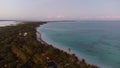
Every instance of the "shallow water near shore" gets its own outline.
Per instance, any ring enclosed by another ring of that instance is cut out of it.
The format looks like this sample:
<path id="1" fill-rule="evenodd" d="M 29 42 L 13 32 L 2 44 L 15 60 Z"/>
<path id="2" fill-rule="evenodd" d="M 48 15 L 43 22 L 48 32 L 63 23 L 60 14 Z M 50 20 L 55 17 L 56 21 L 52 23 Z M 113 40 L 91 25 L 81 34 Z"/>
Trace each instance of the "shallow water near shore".
<path id="1" fill-rule="evenodd" d="M 120 21 L 79 21 L 77 22 L 58 22 L 48 23 L 41 26 L 37 29 L 42 35 L 42 39 L 46 41 L 50 44 L 52 44 L 59 48 L 66 50 L 69 48 L 71 48 L 73 54 L 74 52 L 78 57 L 82 57 L 90 63 L 100 66 L 102 68 L 120 68 L 120 58 L 119 60 L 120 54 L 120 29 Z"/>

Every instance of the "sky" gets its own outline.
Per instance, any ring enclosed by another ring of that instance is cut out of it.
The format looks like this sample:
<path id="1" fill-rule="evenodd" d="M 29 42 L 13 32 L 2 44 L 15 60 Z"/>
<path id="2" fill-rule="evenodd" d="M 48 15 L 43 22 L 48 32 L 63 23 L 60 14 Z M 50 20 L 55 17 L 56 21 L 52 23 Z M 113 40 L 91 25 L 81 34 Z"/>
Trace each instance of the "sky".
<path id="1" fill-rule="evenodd" d="M 0 19 L 20 19 L 20 20 L 24 19 L 29 20 L 120 20 L 120 0 L 0 0 Z"/>

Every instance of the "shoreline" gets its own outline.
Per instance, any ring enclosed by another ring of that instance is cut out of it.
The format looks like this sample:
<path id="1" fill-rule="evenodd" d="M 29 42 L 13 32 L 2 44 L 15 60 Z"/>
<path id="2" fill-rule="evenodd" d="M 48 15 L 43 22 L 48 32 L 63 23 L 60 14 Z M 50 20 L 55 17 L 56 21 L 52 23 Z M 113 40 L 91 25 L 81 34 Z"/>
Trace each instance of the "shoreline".
<path id="1" fill-rule="evenodd" d="M 18 24 L 15 26 L 8 26 L 0 28 L 0 33 L 1 37 L 0 42 L 1 47 L 0 50 L 0 66 L 1 68 L 5 67 L 14 68 L 24 68 L 22 67 L 29 68 L 47 68 L 49 61 L 54 61 L 57 65 L 60 68 L 100 68 L 97 66 L 92 64 L 86 63 L 85 59 L 79 60 L 77 56 L 74 54 L 69 54 L 66 52 L 47 43 L 41 38 L 38 39 L 40 39 L 40 43 L 37 39 L 39 38 L 36 38 L 36 34 L 40 36 L 38 37 L 41 37 L 41 35 L 40 33 L 36 33 L 36 29 L 35 28 L 39 27 L 41 25 L 47 23 L 45 22 L 23 22 L 22 24 Z"/>
<path id="2" fill-rule="evenodd" d="M 73 54 L 75 53 L 69 52 L 69 51 L 57 46 L 58 45 L 54 45 L 51 43 L 46 42 L 48 41 L 43 40 L 43 38 L 41 32 L 36 31 L 38 32 L 36 32 L 37 38 L 37 40 L 43 44 L 50 46 L 48 45 L 50 45 L 56 48 L 65 52 L 69 54 Z M 80 60 L 84 59 L 81 57 L 82 58 L 79 57 Z M 69 48 L 68 47 L 68 49 L 69 49 Z M 75 55 L 76 55 L 77 54 L 75 54 Z"/>
<path id="3" fill-rule="evenodd" d="M 47 45 L 51 45 L 49 44 L 45 41 L 42 39 L 41 33 L 37 31 L 36 34 L 36 36 L 37 40 L 43 44 Z"/>
<path id="4" fill-rule="evenodd" d="M 72 52 L 71 53 L 71 49 L 69 53 L 69 48 L 65 50 L 65 49 L 51 43 L 49 43 L 45 40 L 43 40 L 44 37 L 42 35 L 40 31 L 36 31 L 36 37 L 39 42 L 43 42 L 41 43 L 46 45 L 50 46 L 48 45 L 52 46 L 53 46 L 53 47 L 65 52 L 70 55 L 74 54 L 78 59 L 79 61 L 80 59 L 80 61 L 84 59 L 84 58 L 77 55 L 76 53 Z M 95 66 L 97 66 L 95 64 L 91 63 L 90 62 L 85 60 L 85 61 L 87 64 L 91 64 Z M 98 68 L 100 68 L 99 66 Z M 44 24 L 43 23 L 43 25 L 44 25 Z M 39 25 L 39 27 L 40 27 L 40 26 Z M 38 27 L 37 26 L 37 28 L 38 28 Z"/>

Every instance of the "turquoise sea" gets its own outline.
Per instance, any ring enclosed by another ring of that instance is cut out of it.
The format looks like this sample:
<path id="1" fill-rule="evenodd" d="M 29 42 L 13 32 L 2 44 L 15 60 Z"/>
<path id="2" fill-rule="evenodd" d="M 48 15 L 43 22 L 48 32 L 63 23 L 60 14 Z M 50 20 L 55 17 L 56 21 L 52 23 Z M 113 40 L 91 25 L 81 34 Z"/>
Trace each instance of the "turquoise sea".
<path id="1" fill-rule="evenodd" d="M 69 48 L 71 48 L 73 54 L 74 52 L 78 57 L 83 58 L 89 63 L 94 64 L 102 68 L 120 68 L 120 21 L 78 21 L 76 22 L 48 22 L 48 23 L 41 26 L 37 29 L 37 30 L 41 32 L 42 36 L 42 39 L 46 41 L 50 44 L 54 45 L 56 47 L 66 50 Z"/>

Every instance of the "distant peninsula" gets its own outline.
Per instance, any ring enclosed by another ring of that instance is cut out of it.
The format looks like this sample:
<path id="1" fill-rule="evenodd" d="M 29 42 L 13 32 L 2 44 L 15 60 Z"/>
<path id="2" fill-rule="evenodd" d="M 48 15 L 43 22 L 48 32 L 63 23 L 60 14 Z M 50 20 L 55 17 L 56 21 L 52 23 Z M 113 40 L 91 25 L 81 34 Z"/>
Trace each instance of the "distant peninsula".
<path id="1" fill-rule="evenodd" d="M 95 65 L 89 64 L 83 59 L 81 59 L 81 60 L 76 57 L 75 54 L 69 54 L 66 52 L 57 48 L 53 47 L 54 46 L 47 44 L 45 41 L 44 43 L 40 37 L 38 39 L 42 41 L 38 41 L 37 36 L 37 34 L 41 34 L 36 31 L 36 28 L 41 25 L 47 23 L 45 22 L 24 22 L 21 24 L 19 24 L 11 26 L 0 27 L 0 68 L 100 68 Z"/>

